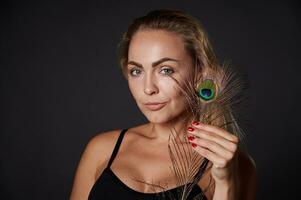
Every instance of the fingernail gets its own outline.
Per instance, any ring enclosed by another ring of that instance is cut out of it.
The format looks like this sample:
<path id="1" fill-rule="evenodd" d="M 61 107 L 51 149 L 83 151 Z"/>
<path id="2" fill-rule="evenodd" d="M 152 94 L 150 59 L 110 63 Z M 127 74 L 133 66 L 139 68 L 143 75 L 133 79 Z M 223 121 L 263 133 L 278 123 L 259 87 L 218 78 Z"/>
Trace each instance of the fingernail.
<path id="1" fill-rule="evenodd" d="M 188 136 L 188 140 L 192 141 L 193 140 L 196 138 L 193 136 Z"/>
<path id="2" fill-rule="evenodd" d="M 195 121 L 191 124 L 195 125 L 199 125 L 201 123 L 197 121 Z"/>
<path id="3" fill-rule="evenodd" d="M 194 131 L 194 128 L 190 127 L 189 126 L 187 130 L 190 131 Z"/>
<path id="4" fill-rule="evenodd" d="M 203 124 L 203 123 L 199 121 L 195 121 L 191 124 L 196 125 L 202 126 Z"/>
<path id="5" fill-rule="evenodd" d="M 197 145 L 193 143 L 191 144 L 194 149 Z"/>

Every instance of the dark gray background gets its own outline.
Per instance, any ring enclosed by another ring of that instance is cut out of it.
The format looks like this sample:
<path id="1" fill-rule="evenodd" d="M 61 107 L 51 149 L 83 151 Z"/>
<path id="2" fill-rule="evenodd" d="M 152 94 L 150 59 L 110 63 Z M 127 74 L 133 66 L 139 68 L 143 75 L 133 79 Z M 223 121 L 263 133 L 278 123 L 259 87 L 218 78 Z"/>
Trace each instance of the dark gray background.
<path id="1" fill-rule="evenodd" d="M 51 3 L 15 1 L 1 2 L 1 28 L 0 108 L 1 124 L 0 147 L 1 163 L 0 167 L 1 199 L 67 199 L 71 189 L 74 174 L 81 154 L 90 138 L 100 132 L 115 129 L 129 127 L 145 122 L 145 118 L 136 106 L 128 89 L 127 84 L 118 67 L 116 56 L 116 48 L 121 36 L 133 18 L 140 16 L 153 9 L 162 8 L 171 8 L 180 9 L 200 19 L 208 31 L 214 47 L 221 61 L 230 59 L 250 80 L 250 103 L 248 116 L 251 125 L 247 132 L 247 146 L 257 165 L 259 180 L 258 199 L 296 199 L 298 188 L 296 184 L 298 163 L 296 159 L 301 147 L 297 144 L 300 137 L 298 103 L 300 99 L 300 55 L 300 25 L 299 4 L 292 1 L 279 1 L 271 3 L 222 3 L 215 1 L 122 1 L 116 4 L 112 1 L 102 2 L 70 1 L 66 3 Z"/>

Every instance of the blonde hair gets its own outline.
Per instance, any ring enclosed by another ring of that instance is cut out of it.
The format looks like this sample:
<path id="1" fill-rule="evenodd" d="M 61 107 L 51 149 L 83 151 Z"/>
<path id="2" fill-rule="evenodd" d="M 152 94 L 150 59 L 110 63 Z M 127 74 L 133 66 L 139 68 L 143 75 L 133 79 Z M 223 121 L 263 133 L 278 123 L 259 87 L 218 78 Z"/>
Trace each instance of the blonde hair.
<path id="1" fill-rule="evenodd" d="M 207 34 L 205 30 L 198 19 L 197 19 L 178 10 L 160 9 L 162 10 L 155 10 L 148 13 L 144 16 L 134 19 L 132 23 L 129 25 L 128 30 L 124 33 L 120 43 L 118 47 L 118 61 L 123 73 L 126 78 L 126 66 L 128 59 L 128 51 L 130 42 L 133 37 L 138 31 L 145 30 L 163 30 L 171 32 L 176 33 L 182 37 L 185 44 L 186 49 L 189 54 L 194 62 L 194 66 L 201 70 L 202 67 L 215 68 L 219 67 L 218 61 L 209 41 Z"/>

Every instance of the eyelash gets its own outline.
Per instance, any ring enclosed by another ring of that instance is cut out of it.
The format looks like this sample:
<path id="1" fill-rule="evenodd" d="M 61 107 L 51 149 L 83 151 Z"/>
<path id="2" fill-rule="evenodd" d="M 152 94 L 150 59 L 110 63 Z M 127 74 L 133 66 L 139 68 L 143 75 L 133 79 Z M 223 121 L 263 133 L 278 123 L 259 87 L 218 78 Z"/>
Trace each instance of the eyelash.
<path id="1" fill-rule="evenodd" d="M 167 68 L 162 68 L 160 71 L 160 72 L 163 71 L 167 70 L 171 73 L 164 74 L 166 73 L 162 74 L 168 76 L 173 73 L 174 73 L 174 70 L 171 68 L 169 67 L 165 67 Z M 133 75 L 133 72 L 141 69 L 135 67 L 130 70 L 130 75 L 136 77 L 134 76 L 139 76 L 137 75 Z"/>

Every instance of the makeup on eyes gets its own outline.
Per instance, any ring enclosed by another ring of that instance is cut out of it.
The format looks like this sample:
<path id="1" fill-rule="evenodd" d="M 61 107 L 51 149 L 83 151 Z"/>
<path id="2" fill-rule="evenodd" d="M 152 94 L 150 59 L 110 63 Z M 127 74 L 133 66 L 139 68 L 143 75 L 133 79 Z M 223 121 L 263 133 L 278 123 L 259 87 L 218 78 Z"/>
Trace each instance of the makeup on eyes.
<path id="1" fill-rule="evenodd" d="M 154 67 L 154 69 L 161 67 L 160 68 L 159 70 L 159 74 L 160 73 L 164 75 L 170 75 L 174 73 L 175 72 L 174 68 L 167 65 L 163 65 L 161 66 L 162 67 L 158 66 Z M 128 70 L 129 74 L 133 76 L 137 76 L 139 74 L 134 74 L 132 73 L 136 71 L 142 72 L 140 71 L 144 68 L 139 66 L 135 66 L 133 67 L 127 67 L 129 68 Z M 161 73 L 164 72 L 166 73 Z"/>
<path id="2" fill-rule="evenodd" d="M 169 67 L 163 66 L 160 71 L 160 72 L 165 70 L 169 70 L 170 73 L 166 74 L 163 75 L 169 75 L 175 72 L 173 68 Z"/>
<path id="3" fill-rule="evenodd" d="M 141 73 L 141 67 L 133 66 L 135 67 L 131 67 L 128 69 L 128 73 L 132 76 L 136 76 L 138 75 L 133 75 L 133 71 L 134 72 L 139 70 Z"/>

